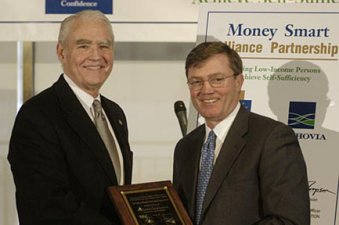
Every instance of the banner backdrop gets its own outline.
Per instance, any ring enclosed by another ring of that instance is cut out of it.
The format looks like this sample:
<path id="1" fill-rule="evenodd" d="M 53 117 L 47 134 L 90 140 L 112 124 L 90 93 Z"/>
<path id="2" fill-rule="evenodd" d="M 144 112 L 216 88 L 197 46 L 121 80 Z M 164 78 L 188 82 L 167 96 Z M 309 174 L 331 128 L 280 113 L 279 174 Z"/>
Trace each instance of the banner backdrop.
<path id="1" fill-rule="evenodd" d="M 1 29 L 0 41 L 56 41 L 57 36 L 60 23 L 66 16 L 84 9 L 95 9 L 103 11 L 111 21 L 115 32 L 117 41 L 126 42 L 145 42 L 149 41 L 158 42 L 194 42 L 197 26 L 198 8 L 199 4 L 192 2 L 192 0 L 133 0 L 22 0 L 18 1 L 8 0 L 1 0 L 0 15 L 0 31 Z"/>
<path id="2" fill-rule="evenodd" d="M 217 40 L 225 42 L 239 53 L 244 60 L 244 74 L 245 80 L 243 88 L 244 98 L 241 102 L 250 110 L 279 120 L 293 128 L 300 142 L 307 165 L 309 180 L 309 192 L 311 200 L 311 217 L 312 225 L 338 225 L 339 151 L 339 123 L 337 119 L 339 112 L 339 92 L 338 88 L 339 80 L 339 25 L 339 5 L 309 4 L 249 4 L 201 4 L 198 23 L 198 42 Z M 196 122 L 196 117 L 191 115 L 190 120 L 191 124 Z"/>
<path id="3" fill-rule="evenodd" d="M 317 2 L 330 5 L 336 5 L 339 0 L 155 0 L 59 0 L 22 0 L 18 1 L 10 0 L 0 0 L 0 31 L 1 29 L 0 41 L 56 41 L 57 36 L 60 23 L 66 16 L 85 9 L 95 9 L 100 10 L 106 14 L 111 21 L 118 42 L 196 42 L 196 36 L 199 5 L 207 3 L 222 4 L 226 3 L 230 4 L 254 2 L 262 4 L 281 4 L 299 2 L 304 2 L 313 5 Z"/>

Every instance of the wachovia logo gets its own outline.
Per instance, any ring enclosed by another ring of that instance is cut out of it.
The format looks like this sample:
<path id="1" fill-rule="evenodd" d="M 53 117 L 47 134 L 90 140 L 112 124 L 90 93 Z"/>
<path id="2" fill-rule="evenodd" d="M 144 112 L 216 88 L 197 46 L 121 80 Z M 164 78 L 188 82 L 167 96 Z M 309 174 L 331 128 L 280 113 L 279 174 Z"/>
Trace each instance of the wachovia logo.
<path id="1" fill-rule="evenodd" d="M 293 128 L 302 129 L 314 129 L 315 124 L 316 108 L 316 103 L 314 102 L 301 102 L 291 101 L 289 106 L 288 125 Z"/>

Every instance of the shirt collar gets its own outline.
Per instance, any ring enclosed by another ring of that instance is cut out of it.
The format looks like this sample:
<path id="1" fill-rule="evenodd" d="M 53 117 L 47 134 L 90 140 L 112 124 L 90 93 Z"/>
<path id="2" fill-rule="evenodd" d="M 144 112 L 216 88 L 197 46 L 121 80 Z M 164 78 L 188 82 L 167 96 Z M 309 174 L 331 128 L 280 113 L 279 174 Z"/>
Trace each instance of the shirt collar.
<path id="1" fill-rule="evenodd" d="M 236 116 L 240 108 L 240 104 L 238 101 L 238 103 L 233 111 L 223 120 L 215 126 L 213 130 L 216 135 L 218 140 L 223 141 L 225 138 Z M 205 123 L 206 135 L 205 140 L 206 140 L 208 135 L 211 130 Z"/>
<path id="2" fill-rule="evenodd" d="M 66 81 L 78 98 L 90 109 L 93 103 L 94 99 L 98 99 L 100 102 L 100 94 L 95 98 L 94 98 L 86 92 L 83 90 L 72 81 L 67 74 L 64 74 L 64 77 Z"/>

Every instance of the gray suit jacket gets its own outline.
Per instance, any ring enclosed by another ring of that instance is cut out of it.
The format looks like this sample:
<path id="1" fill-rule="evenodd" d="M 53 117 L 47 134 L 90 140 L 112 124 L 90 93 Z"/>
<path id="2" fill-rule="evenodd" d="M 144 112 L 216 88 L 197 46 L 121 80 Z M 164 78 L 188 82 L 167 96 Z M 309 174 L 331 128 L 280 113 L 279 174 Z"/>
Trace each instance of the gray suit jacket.
<path id="1" fill-rule="evenodd" d="M 21 225 L 95 225 L 103 225 L 120 224 L 119 220 L 107 193 L 107 187 L 117 184 L 115 173 L 112 163 L 104 144 L 99 135 L 94 124 L 71 89 L 61 75 L 58 81 L 49 88 L 27 101 L 21 108 L 17 116 L 11 137 L 8 157 L 13 174 L 16 187 L 16 196 L 19 219 Z M 131 182 L 132 170 L 132 154 L 128 141 L 128 133 L 126 119 L 122 109 L 115 103 L 102 96 L 102 105 L 112 126 L 120 146 L 124 160 L 125 180 L 127 184 Z"/>
<path id="2" fill-rule="evenodd" d="M 310 225 L 310 210 L 308 184 L 306 167 L 299 144 L 292 129 L 281 123 L 268 118 L 246 111 L 242 106 L 224 142 L 212 173 L 203 205 L 201 224 L 206 225 L 252 225 L 256 224 L 265 225 Z M 174 156 L 173 184 L 193 221 L 195 215 L 195 197 L 201 150 L 205 135 L 205 127 L 202 125 L 187 135 L 177 143 Z"/>

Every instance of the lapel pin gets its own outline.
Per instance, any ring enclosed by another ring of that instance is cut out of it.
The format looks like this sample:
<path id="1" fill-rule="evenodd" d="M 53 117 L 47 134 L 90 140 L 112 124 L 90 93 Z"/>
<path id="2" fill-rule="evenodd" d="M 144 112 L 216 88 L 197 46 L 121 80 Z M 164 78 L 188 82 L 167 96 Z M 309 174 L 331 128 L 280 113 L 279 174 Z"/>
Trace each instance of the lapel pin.
<path id="1" fill-rule="evenodd" d="M 119 123 L 122 127 L 123 124 L 124 123 L 120 120 L 119 119 Z"/>

